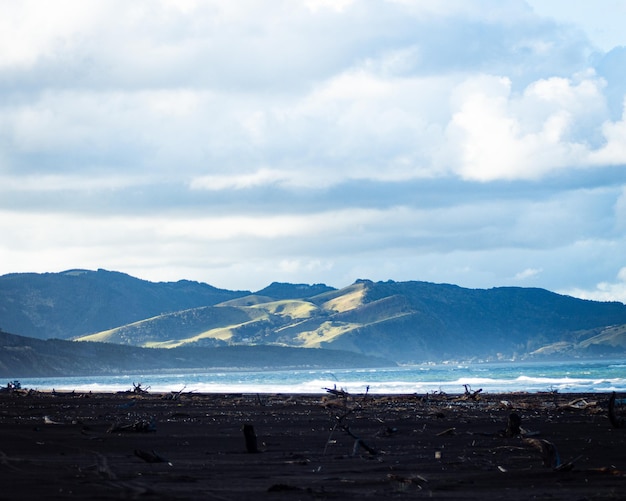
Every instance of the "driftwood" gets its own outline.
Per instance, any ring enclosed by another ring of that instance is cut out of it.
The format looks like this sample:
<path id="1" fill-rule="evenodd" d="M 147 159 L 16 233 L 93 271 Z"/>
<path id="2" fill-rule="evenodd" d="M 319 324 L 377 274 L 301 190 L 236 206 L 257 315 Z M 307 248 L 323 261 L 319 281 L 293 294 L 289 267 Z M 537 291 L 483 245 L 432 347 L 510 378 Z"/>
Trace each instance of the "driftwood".
<path id="1" fill-rule="evenodd" d="M 439 433 L 437 433 L 437 436 L 442 436 L 453 435 L 456 433 L 456 429 L 455 427 L 451 427 Z"/>
<path id="2" fill-rule="evenodd" d="M 165 400 L 175 400 L 173 401 L 179 400 L 179 399 L 183 393 L 186 387 L 186 384 L 182 389 L 176 392 L 173 391 L 169 394 L 164 395 L 163 398 Z"/>
<path id="3" fill-rule="evenodd" d="M 139 420 L 135 422 L 130 424 L 122 425 L 115 423 L 107 430 L 107 433 L 134 432 L 143 433 L 156 432 L 156 424 L 154 418 L 149 421 L 145 420 Z"/>
<path id="4" fill-rule="evenodd" d="M 327 391 L 326 392 L 340 398 L 347 399 L 348 395 L 350 394 L 346 391 L 342 389 L 337 389 L 335 384 L 335 388 L 323 388 Z"/>
<path id="5" fill-rule="evenodd" d="M 335 423 L 331 430 L 324 449 L 324 454 L 325 454 L 328 446 L 331 442 L 331 437 L 336 429 L 341 429 L 351 437 L 355 439 L 352 453 L 353 457 L 357 452 L 359 448 L 364 448 L 370 455 L 377 455 L 378 452 L 353 433 L 348 425 L 344 424 L 344 420 L 353 413 L 362 409 L 362 404 L 368 397 L 370 387 L 369 384 L 366 388 L 366 392 L 363 396 L 362 402 L 356 402 L 354 406 L 350 408 L 347 407 L 347 403 L 350 396 L 348 392 L 342 389 L 332 388 L 325 388 L 327 392 L 337 397 L 342 399 L 343 403 L 344 413 L 339 416 L 335 416 Z"/>
<path id="6" fill-rule="evenodd" d="M 477 400 L 479 399 L 479 395 L 483 390 L 482 388 L 478 389 L 479 390 L 473 391 L 471 390 L 471 386 L 467 384 L 464 384 L 465 391 L 463 395 L 457 398 L 459 399 L 456 400 Z"/>
<path id="7" fill-rule="evenodd" d="M 608 407 L 608 415 L 611 425 L 615 428 L 624 428 L 626 425 L 626 420 L 622 417 L 616 415 L 616 411 L 615 409 L 617 401 L 616 400 L 616 394 L 617 393 L 613 392 L 609 400 Z"/>
<path id="8" fill-rule="evenodd" d="M 373 448 L 366 443 L 360 438 L 356 436 L 352 433 L 348 427 L 343 427 L 344 431 L 354 438 L 355 442 L 353 448 L 352 454 L 354 457 L 357 453 L 359 448 L 360 447 L 367 451 L 370 455 L 375 456 L 379 453 Z"/>
<path id="9" fill-rule="evenodd" d="M 138 457 L 144 461 L 148 463 L 166 463 L 171 466 L 173 466 L 171 462 L 160 455 L 153 450 L 150 452 L 139 449 L 134 449 L 134 455 Z"/>
<path id="10" fill-rule="evenodd" d="M 560 408 L 566 408 L 578 410 L 583 410 L 588 408 L 597 406 L 598 402 L 596 401 L 589 402 L 583 398 L 578 398 L 560 406 Z"/>
<path id="11" fill-rule="evenodd" d="M 553 443 L 543 439 L 529 438 L 524 438 L 522 441 L 538 450 L 541 454 L 544 465 L 545 466 L 556 470 L 561 468 L 561 460 L 557 448 Z"/>
<path id="12" fill-rule="evenodd" d="M 143 389 L 142 384 L 141 382 L 136 384 L 136 383 L 133 382 L 133 388 L 132 392 L 138 394 L 147 394 L 150 387 L 144 388 Z"/>
<path id="13" fill-rule="evenodd" d="M 513 412 L 509 415 L 507 423 L 507 427 L 504 432 L 504 435 L 508 437 L 513 437 L 518 436 L 522 433 L 521 426 L 521 418 L 518 414 Z"/>
<path id="14" fill-rule="evenodd" d="M 242 428 L 245 440 L 246 449 L 248 453 L 257 453 L 259 452 L 257 444 L 257 439 L 256 434 L 254 428 L 252 424 L 244 424 Z"/>

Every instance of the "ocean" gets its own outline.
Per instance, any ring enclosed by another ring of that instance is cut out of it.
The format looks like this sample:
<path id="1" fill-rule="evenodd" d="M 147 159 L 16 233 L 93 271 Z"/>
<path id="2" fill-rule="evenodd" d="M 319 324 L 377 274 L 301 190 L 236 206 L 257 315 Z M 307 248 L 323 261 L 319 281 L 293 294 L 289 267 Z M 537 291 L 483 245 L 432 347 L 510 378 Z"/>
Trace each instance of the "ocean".
<path id="1" fill-rule="evenodd" d="M 212 370 L 192 372 L 170 372 L 106 376 L 37 378 L 20 378 L 21 387 L 39 390 L 110 392 L 132 390 L 135 383 L 152 392 L 180 391 L 206 393 L 295 393 L 310 394 L 325 393 L 327 388 L 342 389 L 350 393 L 393 394 L 423 394 L 437 392 L 449 394 L 462 394 L 467 384 L 468 390 L 492 393 L 509 392 L 559 392 L 564 393 L 593 392 L 626 392 L 626 360 L 580 360 L 565 362 L 546 362 L 452 363 L 414 365 L 389 368 L 350 369 L 256 370 Z"/>

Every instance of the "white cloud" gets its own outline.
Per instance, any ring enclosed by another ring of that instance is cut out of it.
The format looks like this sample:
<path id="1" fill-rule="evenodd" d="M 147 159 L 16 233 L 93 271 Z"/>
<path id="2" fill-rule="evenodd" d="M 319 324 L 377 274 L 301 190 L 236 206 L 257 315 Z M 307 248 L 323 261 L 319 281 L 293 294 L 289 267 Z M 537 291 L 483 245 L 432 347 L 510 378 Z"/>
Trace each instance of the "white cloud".
<path id="1" fill-rule="evenodd" d="M 605 57 L 588 40 L 585 27 L 613 26 L 612 0 L 600 0 L 589 23 L 567 11 L 562 19 L 580 22 L 578 27 L 538 16 L 524 0 L 403 1 L 328 0 L 226 2 L 213 0 L 11 2 L 0 0 L 0 230 L 0 272 L 107 266 L 154 279 L 196 278 L 245 288 L 248 280 L 327 281 L 339 286 L 355 278 L 425 279 L 491 287 L 512 280 L 550 288 L 593 288 L 595 283 L 609 283 L 624 254 L 626 134 L 621 54 Z"/>
<path id="2" fill-rule="evenodd" d="M 464 82 L 457 90 L 455 100 L 459 109 L 453 115 L 448 131 L 449 146 L 458 148 L 458 165 L 453 169 L 466 179 L 489 181 L 500 179 L 539 179 L 556 171 L 568 168 L 587 168 L 602 163 L 606 165 L 626 162 L 623 145 L 624 132 L 621 125 L 609 122 L 605 99 L 602 93 L 603 82 L 592 74 L 575 76 L 569 79 L 554 77 L 534 82 L 519 95 L 512 92 L 509 78 L 486 76 Z M 604 143 L 600 149 L 595 149 L 600 137 Z"/>
<path id="3" fill-rule="evenodd" d="M 3 14 L 0 18 L 0 67 L 26 67 L 31 66 L 46 57 L 52 57 L 80 42 L 80 33 L 88 32 L 97 22 L 102 11 L 101 2 L 93 1 L 57 0 L 53 5 L 46 5 L 36 0 L 25 0 L 18 2 L 4 0 L 0 1 L 0 9 Z"/>
<path id="4" fill-rule="evenodd" d="M 599 301 L 618 301 L 626 304 L 626 267 L 619 270 L 616 277 L 616 281 L 610 282 L 607 281 L 598 283 L 593 289 L 587 289 L 575 288 L 562 291 L 563 293 L 584 299 Z"/>
<path id="5" fill-rule="evenodd" d="M 531 268 L 527 268 L 515 274 L 514 279 L 515 280 L 520 281 L 524 281 L 528 279 L 533 278 L 540 274 L 542 270 L 541 269 Z"/>

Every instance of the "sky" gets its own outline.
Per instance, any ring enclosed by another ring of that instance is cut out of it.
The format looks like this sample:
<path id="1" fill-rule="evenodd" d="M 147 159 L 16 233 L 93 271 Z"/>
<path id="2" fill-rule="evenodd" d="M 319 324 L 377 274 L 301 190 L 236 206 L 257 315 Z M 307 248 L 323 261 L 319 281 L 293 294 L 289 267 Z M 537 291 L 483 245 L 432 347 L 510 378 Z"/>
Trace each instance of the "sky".
<path id="1" fill-rule="evenodd" d="M 195 280 L 228 289 L 256 291 L 275 281 L 346 286 L 358 279 L 451 283 L 472 288 L 507 286 L 537 287 L 588 299 L 626 301 L 626 32 L 620 25 L 626 17 L 626 2 L 619 0 L 237 0 L 99 0 L 0 0 L 0 274 L 105 268 L 153 281 Z"/>

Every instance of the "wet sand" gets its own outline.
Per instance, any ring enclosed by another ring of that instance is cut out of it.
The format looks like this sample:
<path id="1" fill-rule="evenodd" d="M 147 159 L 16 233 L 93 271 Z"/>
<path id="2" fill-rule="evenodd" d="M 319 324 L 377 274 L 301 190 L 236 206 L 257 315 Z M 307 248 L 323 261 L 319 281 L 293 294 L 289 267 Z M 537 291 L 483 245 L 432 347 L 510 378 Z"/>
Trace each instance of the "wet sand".
<path id="1" fill-rule="evenodd" d="M 0 499 L 160 499 L 249 500 L 388 499 L 546 499 L 555 500 L 626 499 L 626 428 L 614 428 L 609 421 L 607 410 L 608 394 L 479 394 L 473 399 L 457 395 L 353 396 L 325 394 L 317 395 L 223 395 L 184 393 L 173 399 L 171 394 L 4 393 L 0 393 Z M 521 435 L 505 433 L 511 412 L 521 417 Z M 247 443 L 242 428 L 251 424 L 254 434 Z M 555 446 L 559 459 L 549 449 L 544 440 Z"/>

